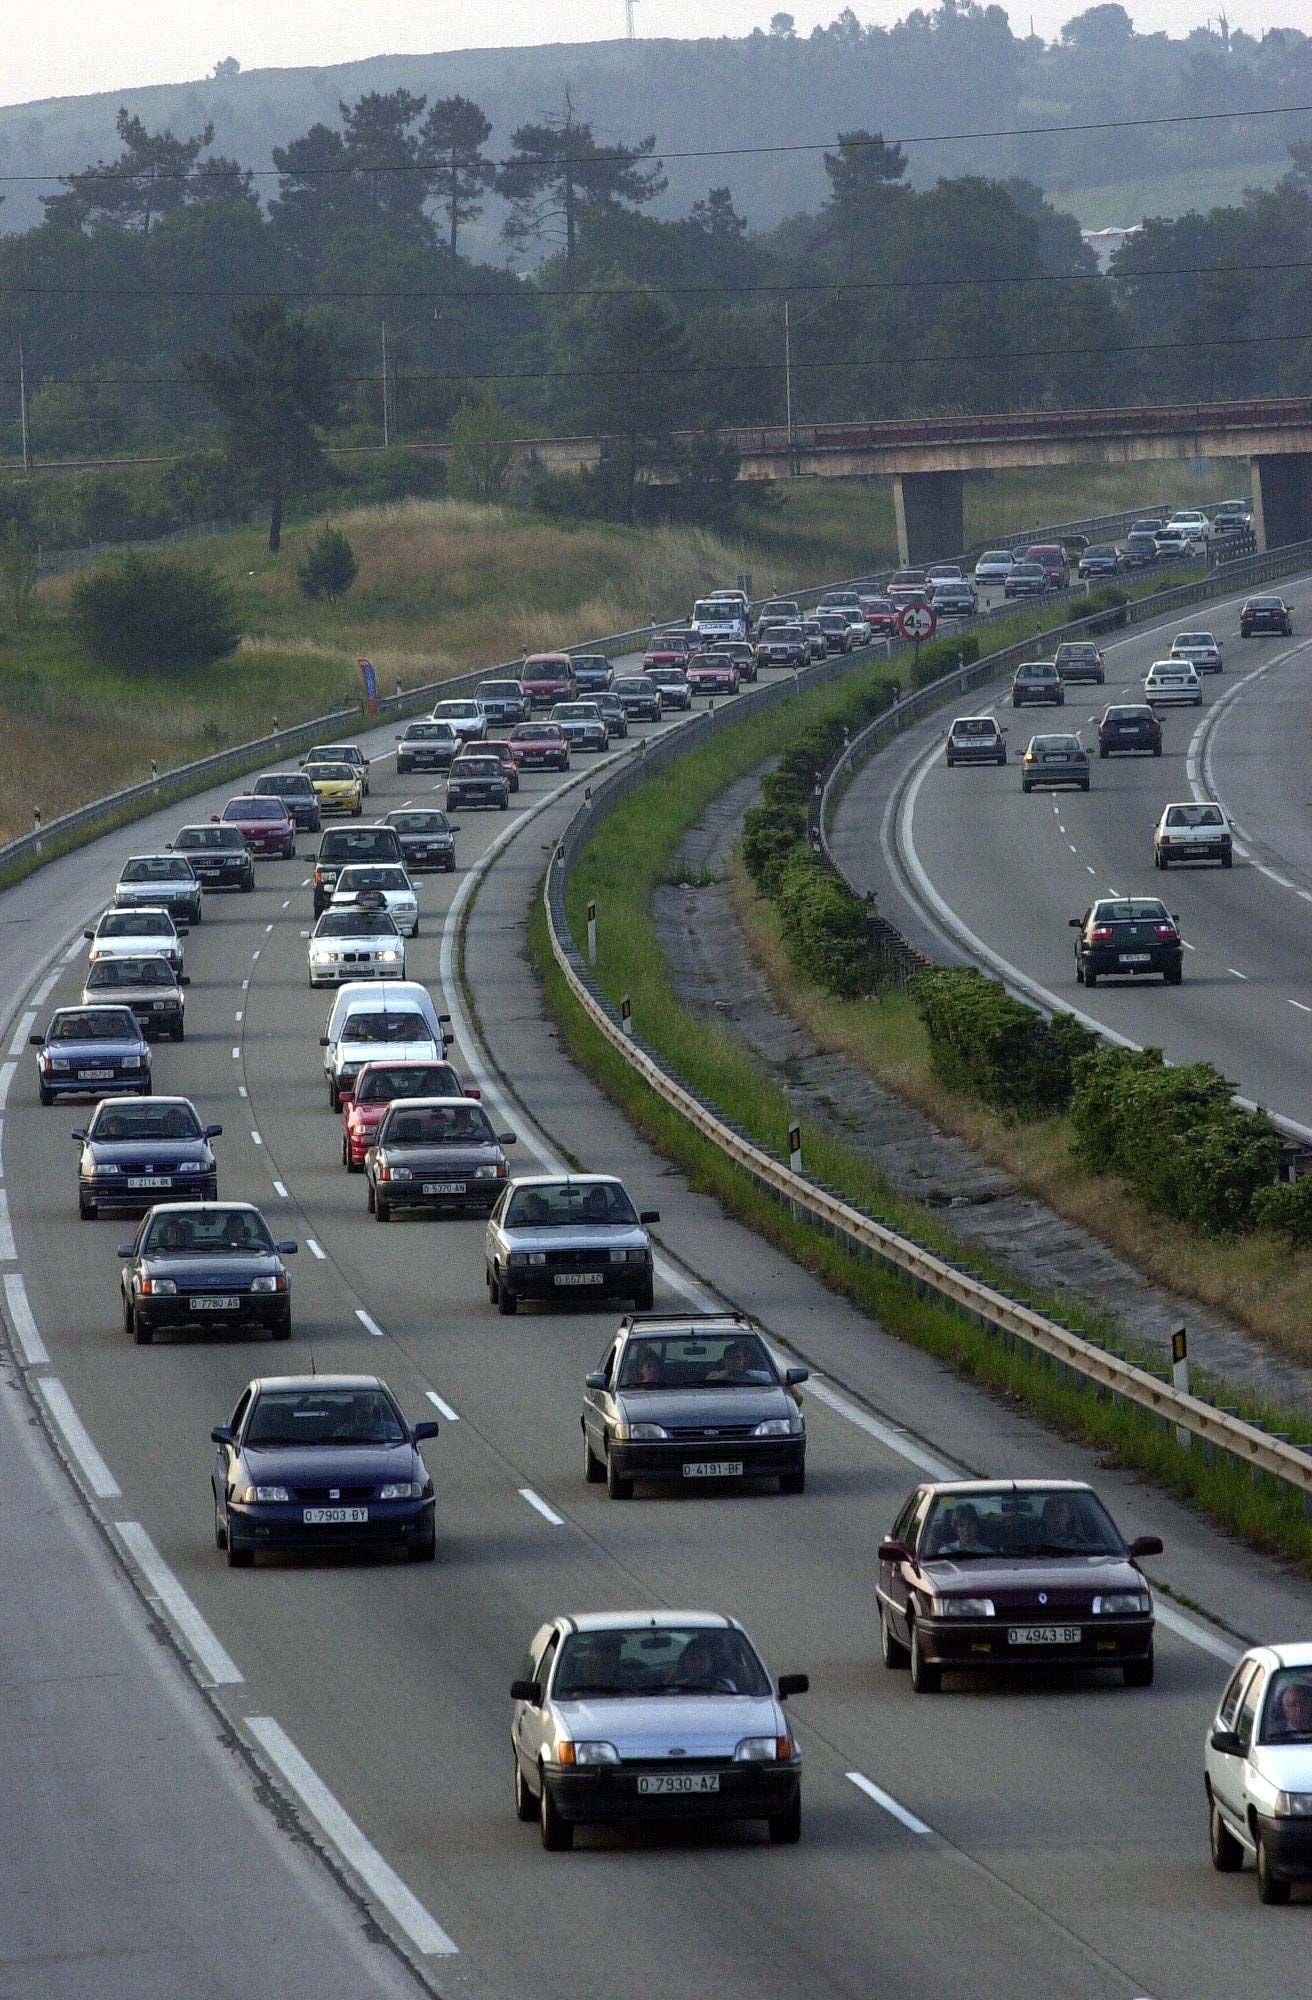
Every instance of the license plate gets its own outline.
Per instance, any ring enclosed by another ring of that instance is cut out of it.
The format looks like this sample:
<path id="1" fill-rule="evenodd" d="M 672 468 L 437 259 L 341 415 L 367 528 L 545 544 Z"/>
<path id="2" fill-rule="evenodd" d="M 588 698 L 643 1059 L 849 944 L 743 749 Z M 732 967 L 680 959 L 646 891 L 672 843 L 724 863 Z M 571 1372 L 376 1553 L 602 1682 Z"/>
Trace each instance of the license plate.
<path id="1" fill-rule="evenodd" d="M 83 1080 L 107 1080 L 112 1078 L 114 1073 L 110 1068 L 84 1069 L 78 1073 Z"/>
<path id="2" fill-rule="evenodd" d="M 689 1772 L 669 1775 L 640 1775 L 637 1783 L 638 1795 L 643 1796 L 675 1796 L 714 1793 L 720 1791 L 719 1773 Z"/>
<path id="3" fill-rule="evenodd" d="M 171 1186 L 171 1178 L 166 1176 L 154 1176 L 150 1177 L 135 1177 L 129 1178 L 128 1185 L 130 1189 L 144 1189 L 167 1188 Z"/>
<path id="4" fill-rule="evenodd" d="M 1082 1635 L 1080 1627 L 1054 1626 L 1011 1627 L 1008 1632 L 1008 1644 L 1027 1645 L 1076 1645 L 1080 1643 Z"/>
<path id="5" fill-rule="evenodd" d="M 422 1192 L 426 1195 L 450 1195 L 463 1194 L 466 1190 L 466 1182 L 438 1182 L 422 1184 Z"/>
<path id="6" fill-rule="evenodd" d="M 230 1296 L 193 1296 L 190 1302 L 193 1308 L 198 1311 L 234 1311 L 240 1308 L 240 1297 Z"/>
<path id="7" fill-rule="evenodd" d="M 327 1507 L 323 1508 L 304 1508 L 303 1513 L 303 1524 L 310 1525 L 368 1524 L 369 1516 L 368 1507 Z"/>
<path id="8" fill-rule="evenodd" d="M 744 1464 L 740 1461 L 701 1461 L 685 1463 L 682 1469 L 684 1477 L 693 1478 L 716 1477 L 742 1477 Z"/>
<path id="9" fill-rule="evenodd" d="M 554 1284 L 561 1286 L 583 1286 L 602 1285 L 602 1274 L 598 1272 L 588 1272 L 584 1273 L 554 1273 Z"/>
<path id="10" fill-rule="evenodd" d="M 1123 953 L 1119 955 L 1119 963 L 1124 964 L 1132 964 L 1149 963 L 1151 959 L 1151 953 Z"/>

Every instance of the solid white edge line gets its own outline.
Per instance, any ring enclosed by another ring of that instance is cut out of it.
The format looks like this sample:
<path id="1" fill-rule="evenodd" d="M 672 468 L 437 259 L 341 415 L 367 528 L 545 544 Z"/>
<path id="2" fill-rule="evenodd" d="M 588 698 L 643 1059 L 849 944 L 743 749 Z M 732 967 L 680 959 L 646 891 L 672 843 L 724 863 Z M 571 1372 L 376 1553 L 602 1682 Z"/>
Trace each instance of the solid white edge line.
<path id="1" fill-rule="evenodd" d="M 838 1415 L 882 1444 L 887 1449 L 935 1481 L 952 1480 L 960 1477 L 960 1469 L 933 1454 L 901 1430 L 870 1415 L 824 1381 L 812 1376 L 805 1385 L 805 1391 Z"/>
<path id="2" fill-rule="evenodd" d="M 307 1246 L 311 1252 L 318 1260 L 325 1261 L 327 1254 L 313 1237 L 307 1237 Z"/>
<path id="3" fill-rule="evenodd" d="M 531 1488 L 525 1487 L 518 1490 L 521 1497 L 540 1515 L 552 1525 L 565 1525 L 564 1517 L 555 1512 L 544 1499 Z"/>
<path id="4" fill-rule="evenodd" d="M 368 1333 L 373 1337 L 381 1339 L 385 1337 L 381 1328 L 368 1312 L 364 1308 L 357 1307 L 355 1315 Z"/>
<path id="5" fill-rule="evenodd" d="M 17 1258 L 6 1189 L 0 1184 L 0 1262 L 15 1262 Z"/>
<path id="6" fill-rule="evenodd" d="M 361 1831 L 274 1718 L 269 1716 L 246 1716 L 243 1724 L 349 1866 L 420 1953 L 426 1956 L 452 1956 L 459 1948 Z"/>
<path id="7" fill-rule="evenodd" d="M 103 1500 L 121 1498 L 121 1490 L 74 1408 L 70 1397 L 58 1377 L 37 1378 L 37 1385 L 52 1417 L 96 1498 Z"/>
<path id="8" fill-rule="evenodd" d="M 113 1529 L 132 1559 L 149 1583 L 154 1597 L 176 1627 L 199 1665 L 214 1685 L 235 1685 L 245 1680 L 243 1675 L 159 1552 L 145 1528 L 135 1521 L 118 1521 Z"/>
<path id="9" fill-rule="evenodd" d="M 1290 1006 L 1300 1011 L 1307 1013 L 1312 1013 L 1312 1006 L 1290 999 L 1287 1002 Z"/>
<path id="10" fill-rule="evenodd" d="M 428 1400 L 432 1402 L 447 1422 L 454 1423 L 460 1421 L 458 1413 L 441 1397 L 432 1389 L 425 1392 Z"/>
<path id="11" fill-rule="evenodd" d="M 1189 1643 L 1229 1666 L 1238 1661 L 1244 1649 L 1241 1645 L 1205 1625 L 1199 1620 L 1182 1613 L 1155 1592 L 1153 1596 L 1153 1605 L 1156 1621 Z"/>
<path id="12" fill-rule="evenodd" d="M 909 1831 L 921 1837 L 933 1837 L 933 1830 L 888 1793 L 859 1771 L 848 1771 L 845 1775 L 853 1785 Z"/>
<path id="13" fill-rule="evenodd" d="M 9 1055 L 17 1057 L 28 1044 L 28 1039 L 33 1030 L 36 1020 L 36 1009 L 31 1009 L 23 1013 L 16 1028 L 10 1047 Z"/>
<path id="14" fill-rule="evenodd" d="M 22 1273 L 8 1273 L 3 1277 L 8 1316 L 13 1332 L 26 1363 L 30 1368 L 49 1365 L 49 1355 L 42 1340 L 30 1306 Z"/>

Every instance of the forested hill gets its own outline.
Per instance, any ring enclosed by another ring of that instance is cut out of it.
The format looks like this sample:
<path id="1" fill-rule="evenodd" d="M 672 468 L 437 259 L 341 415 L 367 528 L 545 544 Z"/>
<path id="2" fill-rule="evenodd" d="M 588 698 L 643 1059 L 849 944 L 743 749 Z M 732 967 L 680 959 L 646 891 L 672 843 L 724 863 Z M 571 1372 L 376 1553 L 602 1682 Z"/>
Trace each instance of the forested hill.
<path id="1" fill-rule="evenodd" d="M 711 185 L 729 185 L 737 208 L 757 230 L 818 204 L 825 189 L 819 150 L 756 154 L 739 159 L 677 158 L 698 149 L 829 143 L 843 129 L 881 130 L 891 136 L 1070 124 L 1312 102 L 1312 37 L 1290 28 L 1254 38 L 1181 23 L 1181 36 L 1135 35 L 1121 6 L 1099 5 L 1074 18 L 1055 44 L 1013 34 L 1001 7 L 950 2 L 931 12 L 916 10 L 894 28 L 862 27 L 850 11 L 805 39 L 788 33 L 786 14 L 744 39 L 612 42 L 378 58 L 346 65 L 226 74 L 197 82 L 0 108 L 0 174 L 67 173 L 115 153 L 115 118 L 124 105 L 152 130 L 197 131 L 212 121 L 216 153 L 267 170 L 273 148 L 318 122 L 337 127 L 340 101 L 402 87 L 433 100 L 459 94 L 480 103 L 492 124 L 492 151 L 508 150 L 511 130 L 560 113 L 568 86 L 578 115 L 598 133 L 653 134 L 670 183 L 653 212 L 680 215 Z M 1270 184 L 1285 163 L 1289 141 L 1310 136 L 1312 119 L 1267 118 L 910 147 L 910 180 L 927 187 L 941 174 L 1026 175 L 1088 224 L 1135 220 L 1144 208 L 1170 213 L 1235 197 L 1247 179 Z M 25 230 L 40 219 L 40 185 L 27 180 L 6 184 L 0 228 Z M 496 249 L 502 210 L 495 200 L 470 235 L 470 251 L 487 257 Z"/>

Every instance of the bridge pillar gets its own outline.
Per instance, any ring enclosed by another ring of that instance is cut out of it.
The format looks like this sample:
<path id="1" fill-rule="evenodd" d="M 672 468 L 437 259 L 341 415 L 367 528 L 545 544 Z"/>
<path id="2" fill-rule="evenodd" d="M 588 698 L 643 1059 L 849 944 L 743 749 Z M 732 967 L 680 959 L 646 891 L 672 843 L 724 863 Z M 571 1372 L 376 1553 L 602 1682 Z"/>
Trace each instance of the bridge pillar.
<path id="1" fill-rule="evenodd" d="M 955 472 L 895 474 L 893 488 L 899 559 L 904 566 L 957 556 L 964 546 L 963 474 Z"/>
<path id="2" fill-rule="evenodd" d="M 1255 540 L 1259 551 L 1278 548 L 1296 542 L 1312 539 L 1312 453 L 1256 454 L 1251 460 Z"/>

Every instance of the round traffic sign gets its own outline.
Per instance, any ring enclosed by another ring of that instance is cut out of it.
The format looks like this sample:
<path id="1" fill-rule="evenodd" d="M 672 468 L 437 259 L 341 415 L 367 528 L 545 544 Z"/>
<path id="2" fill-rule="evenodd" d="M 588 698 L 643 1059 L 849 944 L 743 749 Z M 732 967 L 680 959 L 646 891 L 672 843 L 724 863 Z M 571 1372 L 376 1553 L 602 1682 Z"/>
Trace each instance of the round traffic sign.
<path id="1" fill-rule="evenodd" d="M 933 637 L 937 623 L 936 614 L 931 606 L 913 603 L 905 606 L 899 614 L 898 627 L 900 634 L 904 639 L 922 641 Z"/>

